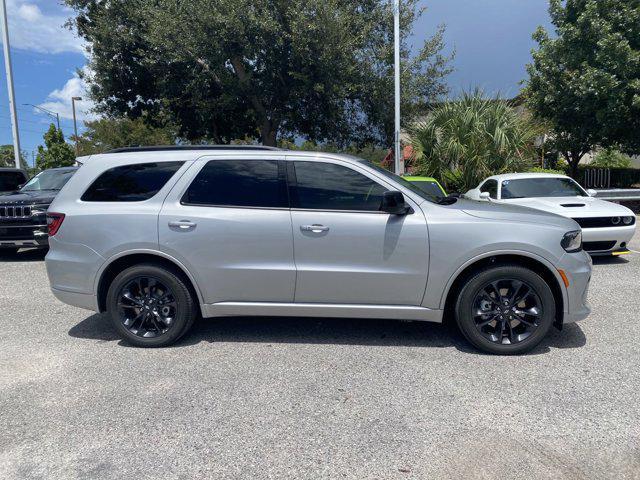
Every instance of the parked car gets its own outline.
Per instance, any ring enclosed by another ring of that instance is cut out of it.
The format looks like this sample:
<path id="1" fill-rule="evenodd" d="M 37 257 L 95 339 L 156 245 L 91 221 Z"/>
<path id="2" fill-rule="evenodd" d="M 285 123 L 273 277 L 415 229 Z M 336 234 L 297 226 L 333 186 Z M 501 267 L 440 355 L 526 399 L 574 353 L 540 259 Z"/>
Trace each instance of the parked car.
<path id="1" fill-rule="evenodd" d="M 425 193 L 435 198 L 443 198 L 447 196 L 447 194 L 444 189 L 441 185 L 436 179 L 432 177 L 416 176 L 404 176 L 403 178 L 413 184 L 419 188 Z"/>
<path id="2" fill-rule="evenodd" d="M 58 192 L 76 171 L 77 167 L 68 167 L 47 170 L 40 173 L 27 182 L 20 190 L 0 196 L 0 249 L 5 253 L 15 253 L 22 247 L 35 248 L 47 248 L 48 242 L 46 211 Z"/>
<path id="3" fill-rule="evenodd" d="M 595 190 L 586 191 L 574 179 L 563 175 L 539 173 L 515 173 L 489 177 L 478 186 L 465 194 L 467 198 L 501 203 L 516 204 L 558 214 L 576 221 L 582 228 L 583 233 L 584 249 L 593 255 L 617 255 L 629 253 L 627 246 L 635 232 L 636 217 L 633 211 L 621 205 L 595 198 Z"/>
<path id="4" fill-rule="evenodd" d="M 28 181 L 28 174 L 24 170 L 13 168 L 0 168 L 0 195 L 3 194 L 13 192 L 17 190 Z"/>
<path id="5" fill-rule="evenodd" d="M 117 332 L 131 344 L 144 347 L 168 346 L 184 335 L 197 317 L 240 316 L 306 316 L 384 318 L 442 322 L 445 315 L 453 315 L 466 338 L 479 349 L 498 354 L 522 353 L 536 346 L 551 327 L 585 318 L 591 312 L 585 301 L 591 272 L 591 259 L 582 249 L 580 228 L 573 220 L 523 207 L 453 199 L 442 205 L 411 183 L 364 160 L 334 154 L 254 148 L 186 148 L 123 149 L 90 158 L 55 199 L 48 214 L 51 248 L 45 260 L 53 294 L 65 303 L 108 314 Z"/>

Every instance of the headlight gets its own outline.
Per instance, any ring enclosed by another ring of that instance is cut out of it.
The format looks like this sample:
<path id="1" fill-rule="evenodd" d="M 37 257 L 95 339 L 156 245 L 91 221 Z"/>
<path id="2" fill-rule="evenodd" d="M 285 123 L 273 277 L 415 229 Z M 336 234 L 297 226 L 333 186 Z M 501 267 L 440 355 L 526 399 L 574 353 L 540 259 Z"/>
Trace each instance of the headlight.
<path id="1" fill-rule="evenodd" d="M 578 231 L 572 231 L 565 234 L 561 242 L 561 246 L 565 249 L 564 250 L 570 253 L 577 252 L 582 250 L 582 231 L 580 230 Z"/>
<path id="2" fill-rule="evenodd" d="M 630 225 L 633 223 L 634 219 L 632 216 L 626 216 L 622 218 L 623 223 L 626 225 Z"/>

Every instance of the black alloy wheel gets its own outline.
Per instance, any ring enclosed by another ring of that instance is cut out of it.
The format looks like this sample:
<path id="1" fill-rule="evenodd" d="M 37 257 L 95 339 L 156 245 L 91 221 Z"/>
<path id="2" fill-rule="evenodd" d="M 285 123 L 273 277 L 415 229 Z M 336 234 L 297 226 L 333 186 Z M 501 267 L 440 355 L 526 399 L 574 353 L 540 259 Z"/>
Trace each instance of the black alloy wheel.
<path id="1" fill-rule="evenodd" d="M 118 306 L 120 319 L 124 327 L 134 335 L 144 338 L 154 338 L 165 334 L 173 327 L 178 306 L 172 290 L 164 284 L 157 278 L 146 276 L 141 276 L 131 280 L 122 287 L 119 293 L 119 299 Z"/>
<path id="2" fill-rule="evenodd" d="M 533 270 L 519 265 L 506 264 L 488 266 L 470 275 L 461 287 L 455 307 L 456 322 L 460 330 L 467 340 L 477 348 L 486 352 L 496 354 L 518 354 L 527 352 L 537 346 L 542 340 L 555 320 L 556 310 L 555 298 L 551 289 L 546 280 Z"/>
<path id="3" fill-rule="evenodd" d="M 539 326 L 539 321 L 542 317 L 543 312 L 541 300 L 533 288 L 525 282 L 511 278 L 489 282 L 481 288 L 477 294 L 472 306 L 472 310 L 475 326 L 482 335 L 492 342 L 503 345 L 516 344 L 528 338 Z"/>
<path id="4" fill-rule="evenodd" d="M 198 315 L 197 299 L 188 285 L 188 280 L 179 272 L 158 264 L 139 264 L 126 269 L 117 275 L 110 284 L 106 301 L 107 308 L 113 325 L 123 339 L 129 343 L 141 347 L 161 347 L 170 345 L 179 339 L 190 329 Z"/>

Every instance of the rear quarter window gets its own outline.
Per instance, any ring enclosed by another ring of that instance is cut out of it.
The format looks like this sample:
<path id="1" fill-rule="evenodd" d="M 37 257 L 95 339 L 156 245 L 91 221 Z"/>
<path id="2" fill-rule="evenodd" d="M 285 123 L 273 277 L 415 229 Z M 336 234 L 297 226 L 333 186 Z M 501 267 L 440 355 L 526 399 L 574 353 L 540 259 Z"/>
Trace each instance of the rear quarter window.
<path id="1" fill-rule="evenodd" d="M 155 163 L 134 164 L 115 167 L 104 172 L 94 181 L 81 198 L 82 201 L 93 202 L 131 202 L 144 201 L 154 197 L 180 168 L 184 162 L 159 162 Z"/>

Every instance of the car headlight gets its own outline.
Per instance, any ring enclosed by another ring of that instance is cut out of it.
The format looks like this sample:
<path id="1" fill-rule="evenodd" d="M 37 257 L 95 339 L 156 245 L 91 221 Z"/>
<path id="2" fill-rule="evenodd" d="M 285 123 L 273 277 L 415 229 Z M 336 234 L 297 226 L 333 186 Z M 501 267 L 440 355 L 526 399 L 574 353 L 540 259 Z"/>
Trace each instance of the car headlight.
<path id="1" fill-rule="evenodd" d="M 630 225 L 633 223 L 634 219 L 634 217 L 630 216 L 626 216 L 622 218 L 623 223 L 626 225 Z"/>
<path id="2" fill-rule="evenodd" d="M 562 246 L 564 250 L 570 253 L 577 252 L 582 250 L 582 230 L 572 231 L 565 234 L 561 242 L 561 246 Z"/>

